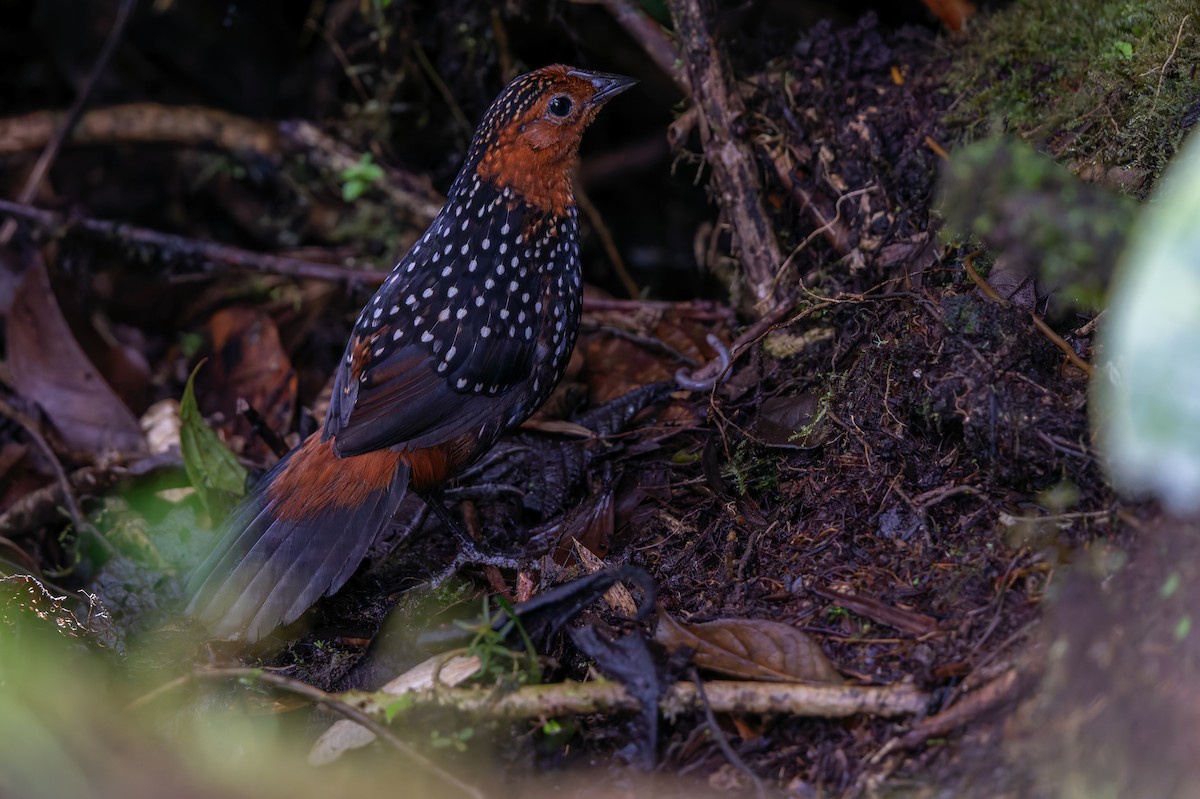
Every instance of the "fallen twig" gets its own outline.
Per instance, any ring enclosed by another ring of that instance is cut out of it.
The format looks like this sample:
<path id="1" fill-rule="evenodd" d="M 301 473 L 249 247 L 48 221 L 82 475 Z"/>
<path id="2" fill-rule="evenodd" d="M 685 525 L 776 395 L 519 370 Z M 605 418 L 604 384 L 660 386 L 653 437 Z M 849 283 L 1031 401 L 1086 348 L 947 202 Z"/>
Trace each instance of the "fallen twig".
<path id="1" fill-rule="evenodd" d="M 5 401 L 0 398 L 0 412 L 22 427 L 50 464 L 55 473 L 62 503 L 71 519 L 74 528 L 78 536 L 88 535 L 111 554 L 111 544 L 89 522 L 80 509 L 70 482 L 62 465 L 53 449 L 42 434 L 37 422 Z"/>
<path id="2" fill-rule="evenodd" d="M 56 233 L 78 233 L 131 245 L 150 247 L 177 258 L 194 259 L 208 265 L 221 265 L 240 271 L 267 273 L 337 282 L 359 281 L 370 284 L 380 283 L 387 273 L 355 269 L 250 251 L 214 242 L 206 242 L 117 222 L 87 218 L 69 218 L 62 214 L 0 199 L 0 214 L 30 222 L 42 229 Z"/>
<path id="3" fill-rule="evenodd" d="M 610 682 L 562 683 L 528 686 L 501 696 L 487 688 L 460 688 L 414 692 L 412 702 L 397 710 L 393 694 L 348 693 L 343 697 L 368 713 L 380 717 L 391 707 L 394 716 L 403 716 L 421 709 L 440 707 L 468 714 L 508 720 L 620 711 L 638 711 L 641 705 L 621 684 Z M 705 683 L 705 692 L 713 711 L 724 713 L 753 713 L 792 716 L 839 718 L 861 714 L 892 717 L 923 713 L 929 700 L 925 693 L 910 685 L 862 686 L 803 683 L 785 683 L 717 680 Z M 702 708 L 702 701 L 695 685 L 689 682 L 678 682 L 660 699 L 660 710 L 669 715 Z"/>
<path id="4" fill-rule="evenodd" d="M 103 493 L 124 479 L 146 475 L 163 470 L 182 467 L 182 462 L 178 453 L 172 452 L 141 458 L 127 464 L 110 464 L 84 467 L 60 478 L 57 482 L 31 492 L 15 502 L 0 516 L 0 535 L 25 532 L 55 520 L 63 507 L 77 506 L 78 495 L 95 495 Z"/>
<path id="5" fill-rule="evenodd" d="M 1030 319 L 1035 327 L 1049 340 L 1064 353 L 1068 361 L 1081 370 L 1090 379 L 1094 373 L 1094 367 L 1078 355 L 1070 344 L 1053 330 L 1036 311 L 1029 310 Z M 987 280 L 974 269 L 972 262 L 974 255 L 963 257 L 963 267 L 971 279 L 989 299 L 1003 306 L 1012 305 L 1009 301 L 1000 296 Z"/>

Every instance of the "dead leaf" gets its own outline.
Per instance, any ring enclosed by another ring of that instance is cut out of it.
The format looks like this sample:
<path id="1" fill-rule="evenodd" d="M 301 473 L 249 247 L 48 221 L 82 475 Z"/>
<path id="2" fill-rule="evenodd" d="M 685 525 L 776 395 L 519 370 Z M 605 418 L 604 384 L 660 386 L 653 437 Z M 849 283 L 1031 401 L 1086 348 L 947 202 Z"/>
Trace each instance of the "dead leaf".
<path id="1" fill-rule="evenodd" d="M 672 652 L 686 647 L 694 651 L 693 661 L 698 667 L 738 679 L 773 681 L 790 681 L 801 680 L 826 683 L 842 683 L 843 679 L 811 637 L 789 625 L 760 619 L 732 618 L 697 624 L 683 624 L 664 612 L 660 615 L 655 637 L 658 642 Z"/>
<path id="2" fill-rule="evenodd" d="M 815 394 L 805 393 L 796 395 L 771 397 L 762 403 L 754 423 L 754 434 L 766 445 L 777 448 L 806 450 L 819 446 L 827 440 L 832 429 L 821 407 L 820 400 Z"/>
<path id="3" fill-rule="evenodd" d="M 976 12 L 975 6 L 965 0 L 923 0 L 924 4 L 936 15 L 949 30 L 956 31 L 961 31 L 967 22 Z"/>
<path id="4" fill-rule="evenodd" d="M 229 308 L 216 312 L 209 321 L 206 341 L 199 357 L 207 357 L 211 364 L 196 377 L 196 398 L 205 414 L 221 413 L 224 421 L 222 426 L 230 442 L 240 439 L 247 443 L 245 454 L 263 458 L 270 453 L 269 447 L 254 434 L 251 425 L 237 409 L 238 400 L 242 399 L 257 411 L 269 427 L 282 435 L 289 429 L 296 404 L 298 384 L 298 376 L 282 346 L 278 330 L 272 318 L 264 312 L 248 308 Z"/>
<path id="5" fill-rule="evenodd" d="M 8 327 L 8 358 L 14 386 L 19 394 L 39 407 L 68 447 L 98 456 L 115 451 L 126 454 L 141 453 L 146 447 L 137 419 L 101 376 L 75 339 L 54 296 L 43 260 L 35 256 L 16 291 Z"/>

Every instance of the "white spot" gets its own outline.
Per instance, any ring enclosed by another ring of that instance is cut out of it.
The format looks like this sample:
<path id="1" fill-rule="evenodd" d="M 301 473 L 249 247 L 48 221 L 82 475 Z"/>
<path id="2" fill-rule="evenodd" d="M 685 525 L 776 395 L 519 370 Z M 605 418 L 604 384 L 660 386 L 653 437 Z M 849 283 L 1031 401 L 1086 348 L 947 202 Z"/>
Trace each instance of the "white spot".
<path id="1" fill-rule="evenodd" d="M 413 306 L 417 303 L 417 299 L 414 294 L 409 294 L 405 301 L 405 305 Z"/>
<path id="2" fill-rule="evenodd" d="M 500 231 L 502 235 L 507 235 L 510 231 L 510 227 L 507 220 L 502 227 Z"/>
<path id="3" fill-rule="evenodd" d="M 447 236 L 449 233 L 449 224 L 443 224 L 441 228 L 440 232 L 442 236 Z"/>
<path id="4" fill-rule="evenodd" d="M 399 305 L 393 305 L 389 310 L 389 315 L 396 315 L 400 310 Z"/>
<path id="5" fill-rule="evenodd" d="M 525 338 L 528 340 L 532 339 L 533 331 L 531 327 L 527 326 L 525 329 Z"/>
<path id="6" fill-rule="evenodd" d="M 427 287 L 422 293 L 422 297 L 426 299 L 432 297 L 433 293 L 433 287 Z"/>
<path id="7" fill-rule="evenodd" d="M 410 262 L 407 266 L 405 271 L 410 273 L 414 271 L 416 265 L 415 262 Z"/>
<path id="8" fill-rule="evenodd" d="M 543 304 L 540 300 L 535 303 L 534 308 L 535 312 L 540 313 L 543 308 Z"/>
<path id="9" fill-rule="evenodd" d="M 447 297 L 452 298 L 457 295 L 459 289 L 455 286 L 450 286 L 447 290 Z"/>
<path id="10" fill-rule="evenodd" d="M 486 251 L 490 248 L 490 239 L 486 237 L 482 240 L 481 245 L 482 249 Z"/>
<path id="11" fill-rule="evenodd" d="M 402 337 L 404 332 L 403 328 L 399 328 L 395 330 L 392 337 L 394 341 L 399 341 Z"/>
<path id="12" fill-rule="evenodd" d="M 444 372 L 448 369 L 448 365 L 446 362 L 442 362 L 438 364 L 436 371 L 440 373 Z"/>
<path id="13" fill-rule="evenodd" d="M 459 378 L 456 382 L 456 387 L 459 389 L 464 389 L 467 384 L 467 380 L 464 378 Z"/>
<path id="14" fill-rule="evenodd" d="M 508 288 L 510 292 L 515 292 L 519 287 L 519 283 L 515 280 L 510 281 Z"/>
<path id="15" fill-rule="evenodd" d="M 523 303 L 529 304 L 530 299 L 530 295 L 528 292 L 524 292 L 521 298 Z"/>
<path id="16" fill-rule="evenodd" d="M 382 312 L 382 308 L 376 307 L 372 315 L 373 318 L 378 319 Z"/>
<path id="17" fill-rule="evenodd" d="M 519 256 L 514 256 L 511 261 L 511 266 L 516 268 L 519 264 Z M 520 273 L 523 277 L 526 273 L 526 269 L 522 267 L 520 270 Z"/>
<path id="18" fill-rule="evenodd" d="M 465 220 L 464 220 L 461 225 L 460 227 L 461 231 L 466 231 L 469 225 L 469 221 Z"/>
<path id="19" fill-rule="evenodd" d="M 457 217 L 462 215 L 463 207 L 460 203 L 455 209 L 455 216 Z"/>
<path id="20" fill-rule="evenodd" d="M 381 356 L 386 349 L 382 346 L 377 348 L 374 352 L 374 356 L 377 357 Z"/>
<path id="21" fill-rule="evenodd" d="M 526 315 L 524 311 L 520 311 L 517 318 L 518 322 L 523 323 L 525 322 Z"/>
<path id="22" fill-rule="evenodd" d="M 451 252 L 453 245 L 451 244 L 446 244 L 446 245 L 443 251 L 444 254 L 448 254 Z"/>
<path id="23" fill-rule="evenodd" d="M 438 321 L 444 322 L 448 320 L 450 315 L 450 309 L 446 308 L 439 313 L 438 317 Z"/>
<path id="24" fill-rule="evenodd" d="M 483 307 L 485 300 L 482 295 L 478 295 L 475 299 L 475 303 L 477 307 Z"/>
<path id="25" fill-rule="evenodd" d="M 463 244 L 460 250 L 460 254 L 465 256 L 468 253 L 469 249 L 469 245 L 467 244 Z"/>
<path id="26" fill-rule="evenodd" d="M 431 331 L 426 330 L 422 334 L 420 338 L 423 343 L 428 343 L 433 340 L 434 337 Z"/>
<path id="27" fill-rule="evenodd" d="M 445 355 L 445 360 L 449 361 L 453 359 L 457 351 L 455 346 L 451 346 L 447 351 Z"/>
<path id="28" fill-rule="evenodd" d="M 495 281 L 490 277 L 485 279 L 484 285 L 486 289 L 492 289 L 495 285 Z"/>
<path id="29" fill-rule="evenodd" d="M 451 273 L 453 269 L 452 265 L 448 265 L 442 270 L 441 277 L 448 277 Z"/>
<path id="30" fill-rule="evenodd" d="M 476 393 L 481 392 L 483 388 L 483 382 L 475 383 L 474 390 Z"/>
<path id="31" fill-rule="evenodd" d="M 500 318 L 503 320 L 507 320 L 510 314 L 508 308 L 502 308 L 499 313 Z"/>
<path id="32" fill-rule="evenodd" d="M 432 263 L 437 263 L 440 259 L 440 253 L 435 251 L 431 259 Z"/>
<path id="33" fill-rule="evenodd" d="M 502 255 L 506 253 L 508 248 L 507 243 L 502 241 L 499 245 L 498 252 Z"/>
<path id="34" fill-rule="evenodd" d="M 490 327 L 485 325 L 480 328 L 480 335 L 482 338 L 486 338 L 490 335 L 491 331 Z"/>
<path id="35" fill-rule="evenodd" d="M 468 271 L 472 273 L 477 270 L 478 264 L 477 259 L 473 258 L 468 265 Z"/>

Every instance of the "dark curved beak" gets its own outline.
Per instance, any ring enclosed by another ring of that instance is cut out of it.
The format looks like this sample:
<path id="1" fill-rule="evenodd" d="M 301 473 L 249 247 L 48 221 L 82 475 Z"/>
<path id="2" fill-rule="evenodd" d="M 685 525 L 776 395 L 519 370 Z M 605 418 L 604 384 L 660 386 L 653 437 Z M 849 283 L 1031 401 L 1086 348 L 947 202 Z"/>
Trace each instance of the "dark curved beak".
<path id="1" fill-rule="evenodd" d="M 592 104 L 599 106 L 638 83 L 638 80 L 630 77 L 615 74 L 580 70 L 572 70 L 569 74 L 588 80 L 595 87 L 595 93 L 591 100 Z"/>

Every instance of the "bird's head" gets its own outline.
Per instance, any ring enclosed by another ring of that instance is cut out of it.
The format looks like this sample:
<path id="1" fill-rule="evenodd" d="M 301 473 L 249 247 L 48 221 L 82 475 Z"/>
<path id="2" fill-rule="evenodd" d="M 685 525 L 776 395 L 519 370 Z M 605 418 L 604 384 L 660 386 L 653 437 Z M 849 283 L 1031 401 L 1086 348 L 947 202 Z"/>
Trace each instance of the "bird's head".
<path id="1" fill-rule="evenodd" d="M 632 78 L 553 65 L 523 75 L 510 82 L 488 108 L 472 143 L 467 165 L 473 165 L 478 176 L 501 188 L 509 188 L 527 202 L 549 213 L 562 214 L 574 201 L 571 181 L 583 132 L 607 102 L 637 82 Z"/>

